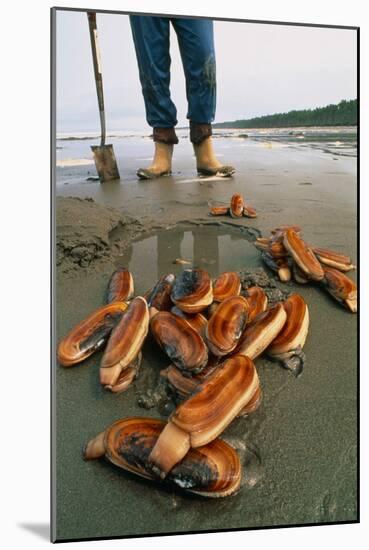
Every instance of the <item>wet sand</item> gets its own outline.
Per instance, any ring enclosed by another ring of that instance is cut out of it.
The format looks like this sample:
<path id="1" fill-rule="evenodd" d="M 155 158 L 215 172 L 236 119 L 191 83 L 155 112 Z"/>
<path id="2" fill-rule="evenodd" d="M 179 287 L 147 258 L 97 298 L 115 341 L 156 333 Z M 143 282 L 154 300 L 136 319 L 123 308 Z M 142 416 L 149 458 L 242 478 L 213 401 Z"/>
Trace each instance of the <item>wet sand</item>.
<path id="1" fill-rule="evenodd" d="M 239 449 L 245 464 L 245 485 L 235 497 L 217 500 L 201 499 L 136 478 L 103 461 L 84 462 L 81 457 L 82 445 L 117 418 L 138 415 L 164 418 L 170 409 L 156 405 L 147 410 L 139 406 L 141 394 L 156 386 L 160 370 L 169 362 L 150 341 L 144 347 L 144 363 L 139 377 L 125 394 L 113 395 L 102 391 L 98 379 L 100 352 L 78 367 L 67 369 L 57 367 L 56 403 L 57 443 L 57 539 L 64 539 L 209 530 L 356 520 L 357 369 L 356 360 L 356 316 L 347 312 L 316 286 L 290 284 L 284 288 L 302 293 L 310 308 L 310 330 L 305 349 L 308 363 L 298 380 L 291 373 L 264 359 L 256 361 L 264 396 L 260 408 L 246 419 L 236 419 L 223 435 Z M 184 268 L 171 262 L 179 256 L 205 268 L 213 275 L 220 271 L 262 267 L 259 253 L 252 244 L 253 237 L 281 223 L 300 223 L 307 242 L 350 254 L 356 261 L 356 159 L 297 145 L 218 137 L 215 144 L 221 160 L 236 165 L 237 175 L 231 180 L 198 180 L 194 175 L 194 161 L 188 141 L 182 139 L 176 151 L 173 176 L 150 182 L 138 182 L 133 174 L 150 154 L 152 143 L 144 139 L 138 155 L 128 149 L 115 149 L 123 181 L 102 186 L 97 181 L 86 181 L 88 166 L 68 168 L 57 187 L 58 203 L 57 339 L 63 337 L 75 323 L 104 302 L 107 280 L 117 265 L 126 265 L 133 270 L 137 293 L 144 293 L 162 273 L 179 271 Z M 208 218 L 208 201 L 227 201 L 234 192 L 240 192 L 258 210 L 258 219 Z M 65 197 L 93 198 L 88 201 Z"/>

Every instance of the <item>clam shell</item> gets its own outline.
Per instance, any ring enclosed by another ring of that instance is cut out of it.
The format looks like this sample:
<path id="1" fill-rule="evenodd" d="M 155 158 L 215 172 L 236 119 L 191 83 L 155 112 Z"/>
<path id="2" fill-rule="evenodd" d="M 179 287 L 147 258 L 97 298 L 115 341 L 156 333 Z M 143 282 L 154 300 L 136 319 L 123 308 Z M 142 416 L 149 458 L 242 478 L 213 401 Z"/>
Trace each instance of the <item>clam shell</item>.
<path id="1" fill-rule="evenodd" d="M 297 294 L 293 294 L 283 303 L 283 307 L 287 315 L 287 319 L 281 331 L 268 348 L 267 351 L 269 355 L 278 355 L 295 350 L 300 347 L 302 349 L 305 343 L 308 331 L 309 323 L 309 313 L 307 305 L 302 297 Z"/>
<path id="2" fill-rule="evenodd" d="M 291 278 L 291 271 L 289 266 L 288 259 L 283 257 L 279 258 L 272 257 L 268 252 L 262 252 L 261 257 L 265 264 L 273 271 L 277 273 L 279 277 L 282 282 L 288 282 Z"/>
<path id="3" fill-rule="evenodd" d="M 303 240 L 298 235 L 294 230 L 288 229 L 284 236 L 283 243 L 285 247 L 289 252 L 302 271 L 311 279 L 318 281 L 322 280 L 324 276 L 323 268 L 316 257 L 313 252 Z"/>
<path id="4" fill-rule="evenodd" d="M 111 332 L 121 319 L 124 312 L 127 308 L 127 304 L 123 302 L 115 302 L 104 306 L 94 311 L 85 319 L 73 328 L 59 343 L 57 353 L 57 357 L 60 364 L 65 367 L 72 366 L 82 361 L 91 355 L 105 344 Z"/>
<path id="5" fill-rule="evenodd" d="M 189 376 L 182 372 L 173 365 L 170 366 L 163 371 L 161 371 L 161 375 L 165 377 L 172 388 L 181 399 L 185 399 L 195 391 L 201 383 L 202 383 L 213 374 L 215 373 L 217 369 L 221 368 L 221 363 L 220 363 L 211 360 L 201 373 Z"/>
<path id="6" fill-rule="evenodd" d="M 137 376 L 142 362 L 142 353 L 140 352 L 134 361 L 127 367 L 122 370 L 117 381 L 114 386 L 105 386 L 105 389 L 109 390 L 113 393 L 121 393 L 127 390 L 130 386 Z"/>
<path id="7" fill-rule="evenodd" d="M 257 213 L 255 209 L 249 205 L 244 203 L 243 214 L 243 216 L 251 218 L 255 218 L 257 217 Z"/>
<path id="8" fill-rule="evenodd" d="M 324 278 L 323 282 L 327 290 L 335 299 L 343 303 L 351 312 L 356 313 L 357 311 L 357 287 L 354 281 L 353 281 L 343 273 L 333 268 L 325 267 L 324 270 Z"/>
<path id="9" fill-rule="evenodd" d="M 243 296 L 232 296 L 220 304 L 210 319 L 206 328 L 206 340 L 209 348 L 212 353 L 217 356 L 223 356 L 232 352 L 235 348 L 247 322 L 248 310 L 248 302 Z"/>
<path id="10" fill-rule="evenodd" d="M 254 242 L 254 246 L 260 250 L 263 251 L 268 251 L 270 243 L 268 238 L 262 237 L 258 237 Z"/>
<path id="11" fill-rule="evenodd" d="M 259 407 L 261 403 L 262 399 L 262 391 L 259 384 L 252 397 L 245 407 L 241 410 L 237 416 L 240 417 L 246 416 L 256 411 Z"/>
<path id="12" fill-rule="evenodd" d="M 118 268 L 112 275 L 109 282 L 108 286 L 107 297 L 107 302 L 110 303 L 116 301 L 127 301 L 131 299 L 134 293 L 134 284 L 132 274 L 125 268 Z"/>
<path id="13" fill-rule="evenodd" d="M 230 209 L 230 215 L 234 218 L 242 217 L 244 208 L 244 201 L 242 195 L 238 194 L 234 194 L 231 198 Z"/>
<path id="14" fill-rule="evenodd" d="M 244 297 L 248 303 L 249 308 L 248 311 L 248 317 L 247 324 L 251 323 L 255 318 L 259 314 L 266 310 L 268 301 L 267 297 L 264 291 L 260 287 L 254 286 L 256 287 L 249 287 L 246 292 L 247 292 L 247 296 Z"/>
<path id="15" fill-rule="evenodd" d="M 151 320 L 150 327 L 153 335 L 157 342 L 163 349 L 171 360 L 179 369 L 196 373 L 204 369 L 208 361 L 208 350 L 203 340 L 197 331 L 190 326 L 187 321 L 169 312 L 158 312 Z"/>
<path id="16" fill-rule="evenodd" d="M 294 262 L 293 261 L 292 267 L 292 271 L 294 280 L 298 283 L 301 284 L 305 284 L 309 283 L 309 280 L 306 274 L 302 272 L 298 265 Z"/>
<path id="17" fill-rule="evenodd" d="M 279 241 L 271 243 L 270 242 L 268 252 L 273 258 L 277 259 L 281 258 L 285 258 L 288 256 L 288 252 L 283 243 L 284 242 L 277 242 Z"/>
<path id="18" fill-rule="evenodd" d="M 125 314 L 113 331 L 110 337 L 101 362 L 100 375 L 100 381 L 103 386 L 114 386 L 117 382 L 122 370 L 129 366 L 139 354 L 148 331 L 149 325 L 149 311 L 145 298 L 138 296 L 130 304 Z"/>
<path id="19" fill-rule="evenodd" d="M 147 297 L 146 298 L 149 308 L 152 307 L 159 311 L 169 311 L 173 304 L 172 303 L 170 296 L 175 278 L 175 274 L 168 274 L 161 277 L 151 291 L 147 293 Z"/>
<path id="20" fill-rule="evenodd" d="M 223 206 L 214 206 L 210 208 L 210 214 L 214 216 L 227 215 L 229 211 L 229 207 Z"/>
<path id="21" fill-rule="evenodd" d="M 273 307 L 258 315 L 250 325 L 247 325 L 236 348 L 235 353 L 249 357 L 253 359 L 259 356 L 271 343 L 277 336 L 282 329 L 286 321 L 287 315 L 282 304 L 278 303 Z"/>
<path id="22" fill-rule="evenodd" d="M 175 280 L 172 289 L 171 296 L 172 302 L 183 311 L 189 313 L 197 313 L 201 311 L 211 304 L 213 300 L 212 282 L 209 275 L 205 270 L 199 269 L 185 269 Z"/>
<path id="23" fill-rule="evenodd" d="M 208 321 L 202 313 L 190 314 L 184 312 L 176 306 L 173 306 L 170 311 L 175 315 L 187 321 L 189 325 L 199 333 L 203 339 L 205 335 L 205 331 Z"/>
<path id="24" fill-rule="evenodd" d="M 351 258 L 347 256 L 333 251 L 328 249 L 315 247 L 311 249 L 317 257 L 319 261 L 323 264 L 345 272 L 350 270 L 355 269 L 356 266 L 351 262 Z"/>
<path id="25" fill-rule="evenodd" d="M 288 230 L 290 229 L 299 234 L 302 230 L 301 226 L 297 225 L 281 225 L 271 230 L 271 233 L 272 235 L 283 234 Z"/>
<path id="26" fill-rule="evenodd" d="M 235 272 L 225 272 L 219 275 L 213 284 L 213 299 L 217 302 L 221 302 L 232 296 L 239 295 L 241 288 L 241 283 L 239 275 Z"/>
<path id="27" fill-rule="evenodd" d="M 167 482 L 187 491 L 207 497 L 223 497 L 231 495 L 239 489 L 241 478 L 241 464 L 237 453 L 228 443 L 218 439 L 198 449 L 190 449 L 186 455 L 171 471 L 166 478 Z M 105 457 L 113 464 L 125 470 L 150 480 L 158 480 L 149 463 L 149 456 L 165 426 L 164 421 L 148 418 L 134 417 L 119 420 L 105 430 L 104 439 Z"/>
<path id="28" fill-rule="evenodd" d="M 163 478 L 186 454 L 190 448 L 196 448 L 209 443 L 221 433 L 248 403 L 253 396 L 259 384 L 258 376 L 254 365 L 250 358 L 241 356 L 234 356 L 226 361 L 220 369 L 197 388 L 196 392 L 176 409 L 165 428 L 160 435 L 150 455 L 149 459 L 155 472 Z"/>
<path id="29" fill-rule="evenodd" d="M 196 393 L 176 409 L 170 420 L 178 427 L 190 435 L 191 446 L 196 447 L 206 444 L 216 438 L 247 404 L 253 396 L 258 385 L 259 381 L 255 366 L 250 358 L 242 356 L 233 356 L 224 362 L 223 367 L 201 384 Z"/>

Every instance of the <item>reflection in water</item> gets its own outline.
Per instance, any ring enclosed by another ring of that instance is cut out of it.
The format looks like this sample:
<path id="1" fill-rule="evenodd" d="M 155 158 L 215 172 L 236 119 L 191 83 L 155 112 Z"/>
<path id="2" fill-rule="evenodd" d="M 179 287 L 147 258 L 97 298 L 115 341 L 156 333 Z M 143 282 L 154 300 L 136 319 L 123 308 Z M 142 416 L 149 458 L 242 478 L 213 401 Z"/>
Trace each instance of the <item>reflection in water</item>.
<path id="1" fill-rule="evenodd" d="M 237 270 L 247 267 L 259 267 L 259 260 L 257 252 L 251 242 L 251 238 L 240 230 L 227 229 L 209 226 L 190 227 L 182 225 L 168 230 L 161 230 L 133 243 L 120 259 L 119 264 L 130 269 L 138 285 L 136 291 L 143 292 L 152 286 L 161 275 L 171 273 L 176 274 L 187 268 L 195 267 L 207 270 L 212 277 L 218 276 L 222 271 Z M 179 257 L 192 263 L 183 265 L 174 263 Z"/>

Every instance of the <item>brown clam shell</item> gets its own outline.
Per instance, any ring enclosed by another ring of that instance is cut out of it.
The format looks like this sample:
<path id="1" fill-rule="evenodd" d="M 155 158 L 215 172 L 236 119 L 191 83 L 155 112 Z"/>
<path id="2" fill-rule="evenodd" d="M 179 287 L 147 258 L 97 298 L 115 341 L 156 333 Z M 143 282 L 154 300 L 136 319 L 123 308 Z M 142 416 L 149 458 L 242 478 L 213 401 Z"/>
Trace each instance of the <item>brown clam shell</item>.
<path id="1" fill-rule="evenodd" d="M 259 385 L 259 381 L 255 366 L 249 357 L 235 356 L 227 360 L 219 370 L 198 387 L 196 392 L 176 409 L 167 425 L 161 434 L 149 457 L 154 469 L 163 477 L 182 459 L 191 447 L 196 448 L 207 444 L 218 436 L 250 401 Z"/>
<path id="2" fill-rule="evenodd" d="M 262 252 L 261 255 L 262 259 L 269 268 L 277 273 L 281 281 L 284 282 L 290 281 L 291 277 L 291 270 L 289 266 L 289 262 L 287 258 L 283 257 L 279 258 L 272 257 L 268 252 Z"/>
<path id="3" fill-rule="evenodd" d="M 247 324 L 251 323 L 255 318 L 259 314 L 266 310 L 268 302 L 267 296 L 261 287 L 256 286 L 254 287 L 249 287 L 246 292 L 247 292 L 247 296 L 244 297 L 248 303 L 249 307 L 248 312 L 248 317 Z"/>
<path id="4" fill-rule="evenodd" d="M 224 272 L 218 276 L 213 285 L 213 299 L 217 302 L 221 302 L 228 298 L 232 296 L 239 295 L 241 288 L 241 283 L 239 275 L 235 272 Z"/>
<path id="5" fill-rule="evenodd" d="M 343 303 L 351 312 L 356 313 L 357 311 L 357 287 L 354 281 L 353 281 L 343 273 L 333 268 L 325 267 L 324 270 L 324 278 L 323 282 L 327 290 L 335 299 Z"/>
<path id="6" fill-rule="evenodd" d="M 213 374 L 214 374 L 217 369 L 221 368 L 221 363 L 213 361 L 210 361 L 206 367 L 200 373 L 189 376 L 188 374 L 181 371 L 173 365 L 171 365 L 160 373 L 164 376 L 180 398 L 186 398 L 195 391 L 197 387 Z"/>
<path id="7" fill-rule="evenodd" d="M 280 258 L 284 258 L 288 256 L 288 252 L 283 243 L 284 242 L 280 242 L 276 242 L 270 243 L 268 251 L 271 256 L 276 259 Z"/>
<path id="8" fill-rule="evenodd" d="M 134 299 L 130 304 L 125 314 L 113 331 L 110 337 L 101 362 L 100 375 L 100 381 L 103 386 L 114 386 L 118 380 L 122 370 L 129 366 L 138 355 L 148 332 L 149 324 L 149 312 L 146 300 L 139 296 Z"/>
<path id="9" fill-rule="evenodd" d="M 210 214 L 214 216 L 227 215 L 229 211 L 229 207 L 223 206 L 214 206 L 210 208 Z"/>
<path id="10" fill-rule="evenodd" d="M 248 312 L 248 302 L 243 296 L 232 296 L 220 304 L 210 319 L 206 328 L 206 340 L 209 348 L 212 353 L 217 356 L 223 356 L 232 352 L 235 348 L 247 322 Z"/>
<path id="11" fill-rule="evenodd" d="M 254 246 L 260 250 L 263 251 L 268 251 L 270 243 L 268 238 L 262 237 L 257 237 L 255 241 L 254 242 Z"/>
<path id="12" fill-rule="evenodd" d="M 130 386 L 137 376 L 142 362 L 142 353 L 140 352 L 133 362 L 127 367 L 122 370 L 117 381 L 114 386 L 105 386 L 105 388 L 109 390 L 113 393 L 121 393 L 127 390 Z"/>
<path id="13" fill-rule="evenodd" d="M 134 293 L 134 284 L 132 274 L 125 268 L 118 268 L 112 275 L 109 282 L 108 286 L 107 297 L 107 302 L 110 303 L 116 301 L 127 301 L 131 299 Z"/>
<path id="14" fill-rule="evenodd" d="M 313 252 L 298 234 L 293 229 L 288 229 L 284 236 L 283 243 L 285 247 L 289 252 L 302 271 L 311 279 L 318 281 L 322 280 L 324 276 L 323 268 Z"/>
<path id="15" fill-rule="evenodd" d="M 151 320 L 150 325 L 151 331 L 155 339 L 171 360 L 179 369 L 195 373 L 201 372 L 207 364 L 208 360 L 208 350 L 203 340 L 197 331 L 190 326 L 187 321 L 169 312 L 162 311 L 156 314 Z"/>
<path id="16" fill-rule="evenodd" d="M 57 357 L 60 364 L 65 367 L 72 366 L 82 361 L 91 355 L 105 344 L 111 332 L 121 319 L 124 312 L 127 308 L 127 304 L 123 302 L 115 302 L 104 306 L 94 311 L 85 319 L 73 328 L 59 343 L 57 353 Z"/>
<path id="17" fill-rule="evenodd" d="M 271 343 L 277 336 L 282 329 L 286 321 L 287 315 L 282 304 L 278 303 L 273 307 L 258 315 L 250 325 L 247 325 L 236 348 L 235 353 L 249 357 L 253 359 L 259 356 Z"/>
<path id="18" fill-rule="evenodd" d="M 284 224 L 286 225 L 281 225 L 271 230 L 271 233 L 272 235 L 283 234 L 288 230 L 290 229 L 299 234 L 302 231 L 301 226 L 297 225 L 288 225 Z"/>
<path id="19" fill-rule="evenodd" d="M 257 213 L 255 209 L 248 204 L 244 203 L 243 214 L 243 216 L 250 218 L 255 218 L 257 217 Z"/>
<path id="20" fill-rule="evenodd" d="M 198 332 L 202 338 L 205 336 L 205 331 L 208 321 L 202 313 L 190 314 L 184 312 L 176 306 L 173 306 L 170 311 L 175 315 L 182 318 L 188 322 L 190 326 Z"/>
<path id="21" fill-rule="evenodd" d="M 218 439 L 205 446 L 195 449 L 190 449 L 186 455 L 171 471 L 166 478 L 166 482 L 173 484 L 180 488 L 193 493 L 209 497 L 225 497 L 234 493 L 239 489 L 241 478 L 241 465 L 237 452 L 224 441 Z M 163 421 L 150 418 L 133 417 L 119 420 L 104 431 L 104 441 L 105 457 L 116 466 L 150 480 L 158 480 L 151 468 L 149 460 L 149 456 L 159 437 L 166 425 Z"/>
<path id="22" fill-rule="evenodd" d="M 356 267 L 351 261 L 350 257 L 333 251 L 325 248 L 313 247 L 312 249 L 314 253 L 322 264 L 329 266 L 344 272 L 352 270 Z"/>
<path id="23" fill-rule="evenodd" d="M 212 282 L 209 275 L 205 270 L 199 269 L 187 269 L 177 276 L 173 284 L 171 295 L 171 299 L 175 305 L 185 312 L 190 313 L 197 313 L 201 311 L 211 304 L 213 300 Z"/>
<path id="24" fill-rule="evenodd" d="M 309 283 L 309 280 L 306 274 L 302 272 L 298 265 L 294 262 L 293 261 L 292 268 L 293 276 L 295 281 L 300 284 L 305 284 Z"/>
<path id="25" fill-rule="evenodd" d="M 244 201 L 242 195 L 238 194 L 234 194 L 231 198 L 230 207 L 230 215 L 234 218 L 242 217 L 243 215 L 244 205 Z"/>
<path id="26" fill-rule="evenodd" d="M 287 319 L 281 331 L 268 348 L 267 352 L 271 355 L 279 355 L 300 348 L 302 349 L 305 343 L 308 331 L 309 323 L 309 313 L 307 305 L 302 297 L 297 294 L 293 294 L 282 304 L 287 315 Z"/>
<path id="27" fill-rule="evenodd" d="M 168 274 L 161 277 L 151 291 L 147 293 L 147 297 L 146 298 L 149 308 L 152 307 L 159 311 L 169 311 L 173 304 L 172 303 L 170 296 L 175 278 L 175 274 Z"/>

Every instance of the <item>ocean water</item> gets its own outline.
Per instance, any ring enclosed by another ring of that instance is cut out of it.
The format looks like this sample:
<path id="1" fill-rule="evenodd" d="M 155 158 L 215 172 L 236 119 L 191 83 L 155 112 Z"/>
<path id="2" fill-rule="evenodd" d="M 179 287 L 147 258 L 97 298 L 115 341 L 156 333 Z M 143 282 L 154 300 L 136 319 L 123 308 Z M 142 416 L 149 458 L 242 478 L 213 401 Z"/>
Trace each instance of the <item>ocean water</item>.
<path id="1" fill-rule="evenodd" d="M 345 127 L 276 128 L 268 129 L 214 129 L 213 136 L 218 156 L 221 160 L 225 153 L 222 149 L 232 148 L 242 154 L 244 149 L 285 147 L 295 149 L 315 149 L 327 154 L 339 157 L 355 157 L 357 153 L 357 130 L 355 126 Z M 56 140 L 56 180 L 57 184 L 77 182 L 89 178 L 97 177 L 90 145 L 99 145 L 100 141 L 99 132 L 59 133 Z M 116 131 L 108 133 L 106 142 L 113 145 L 119 167 L 126 169 L 125 176 L 134 177 L 135 171 L 139 166 L 146 166 L 150 163 L 152 152 L 151 128 L 146 131 Z M 176 158 L 183 158 L 192 154 L 191 145 L 188 138 L 188 129 L 177 129 L 179 143 L 175 151 Z"/>

